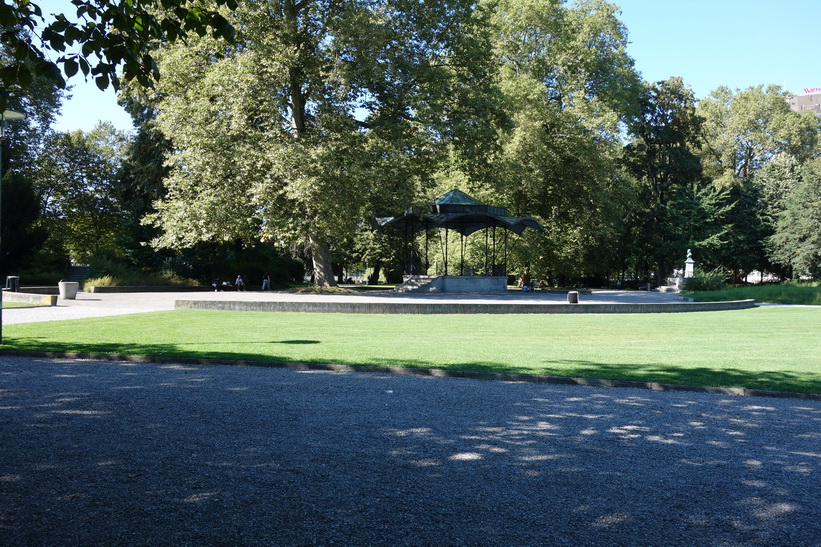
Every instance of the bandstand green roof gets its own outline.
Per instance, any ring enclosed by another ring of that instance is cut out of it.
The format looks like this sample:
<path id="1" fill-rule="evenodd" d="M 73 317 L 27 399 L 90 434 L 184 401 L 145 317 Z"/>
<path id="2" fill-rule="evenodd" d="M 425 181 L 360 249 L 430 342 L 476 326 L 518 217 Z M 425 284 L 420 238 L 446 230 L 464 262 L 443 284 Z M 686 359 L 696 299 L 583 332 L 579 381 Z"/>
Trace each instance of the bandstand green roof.
<path id="1" fill-rule="evenodd" d="M 505 208 L 487 205 L 459 190 L 454 189 L 439 197 L 429 204 L 426 211 L 414 211 L 413 208 L 407 210 L 404 215 L 393 217 L 379 217 L 374 220 L 374 229 L 393 228 L 403 230 L 408 236 L 428 228 L 441 228 L 452 229 L 466 236 L 486 228 L 499 227 L 520 235 L 528 228 L 543 232 L 543 228 L 537 220 L 532 217 L 517 217 L 509 216 Z"/>

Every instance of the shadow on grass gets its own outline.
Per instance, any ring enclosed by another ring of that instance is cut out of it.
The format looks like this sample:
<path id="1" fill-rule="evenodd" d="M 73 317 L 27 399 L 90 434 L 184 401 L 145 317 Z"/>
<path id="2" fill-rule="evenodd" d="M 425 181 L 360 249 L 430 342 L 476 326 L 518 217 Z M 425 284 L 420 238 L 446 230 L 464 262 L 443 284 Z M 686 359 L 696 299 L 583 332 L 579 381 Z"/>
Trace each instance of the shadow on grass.
<path id="1" fill-rule="evenodd" d="M 560 376 L 673 384 L 699 386 L 728 387 L 809 393 L 821 393 L 821 373 L 799 374 L 775 370 L 771 371 L 752 371 L 735 368 L 677 367 L 656 363 L 637 365 L 618 363 L 604 363 L 562 360 L 546 363 L 539 371 L 534 371 L 534 367 L 512 367 L 498 366 L 491 363 L 473 363 L 455 366 L 451 368 L 489 372 L 528 373 L 550 376 Z"/>
<path id="2" fill-rule="evenodd" d="M 310 359 L 311 362 L 324 365 L 333 364 L 356 366 L 398 367 L 480 372 L 496 374 L 520 374 L 675 384 L 698 386 L 728 387 L 809 393 L 821 393 L 821 373 L 799 374 L 780 371 L 749 371 L 736 368 L 680 367 L 661 364 L 649 364 L 599 363 L 590 361 L 560 360 L 537 364 L 517 366 L 487 361 L 476 361 L 445 364 L 433 361 L 373 358 L 355 361 L 342 356 L 331 359 Z M 270 363 L 304 362 L 289 355 L 279 355 L 270 353 L 198 351 L 171 344 L 101 344 L 85 343 L 67 344 L 35 338 L 12 338 L 5 341 L 7 350 L 81 354 L 137 356 L 187 359 L 208 359 Z M 275 344 L 296 345 L 311 345 L 321 343 L 316 340 L 283 340 L 256 344 L 267 347 Z"/>

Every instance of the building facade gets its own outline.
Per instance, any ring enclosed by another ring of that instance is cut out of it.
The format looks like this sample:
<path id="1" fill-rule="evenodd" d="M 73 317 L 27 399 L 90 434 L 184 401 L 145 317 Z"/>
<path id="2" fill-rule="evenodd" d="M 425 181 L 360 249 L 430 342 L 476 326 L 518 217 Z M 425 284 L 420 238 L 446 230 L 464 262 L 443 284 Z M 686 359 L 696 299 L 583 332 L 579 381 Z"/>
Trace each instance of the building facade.
<path id="1" fill-rule="evenodd" d="M 791 109 L 798 112 L 807 111 L 814 111 L 818 117 L 821 118 L 821 87 L 816 87 L 814 88 L 804 88 L 802 94 L 794 96 L 790 101 Z"/>

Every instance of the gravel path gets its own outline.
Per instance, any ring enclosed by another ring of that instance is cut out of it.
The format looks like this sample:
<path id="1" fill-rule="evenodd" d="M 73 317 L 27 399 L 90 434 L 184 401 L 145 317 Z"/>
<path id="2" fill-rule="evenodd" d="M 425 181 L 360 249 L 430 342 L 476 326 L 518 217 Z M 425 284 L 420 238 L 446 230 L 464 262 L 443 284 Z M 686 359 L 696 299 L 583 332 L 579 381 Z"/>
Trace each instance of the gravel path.
<path id="1" fill-rule="evenodd" d="M 362 373 L 303 372 L 284 369 L 220 366 L 211 367 L 0 357 L 0 545 L 662 545 L 711 546 L 758 545 L 819 546 L 821 537 L 821 402 L 500 382 Z"/>

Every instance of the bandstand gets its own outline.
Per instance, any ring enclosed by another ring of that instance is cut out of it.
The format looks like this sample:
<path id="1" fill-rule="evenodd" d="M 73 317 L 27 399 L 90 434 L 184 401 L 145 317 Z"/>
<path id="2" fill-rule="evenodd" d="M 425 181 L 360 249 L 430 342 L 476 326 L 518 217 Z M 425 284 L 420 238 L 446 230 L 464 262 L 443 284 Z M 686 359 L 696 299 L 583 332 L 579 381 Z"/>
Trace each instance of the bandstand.
<path id="1" fill-rule="evenodd" d="M 519 236 L 528 228 L 543 232 L 541 224 L 533 217 L 511 217 L 505 208 L 487 205 L 459 190 L 454 189 L 439 197 L 422 209 L 409 208 L 402 216 L 375 218 L 373 227 L 378 230 L 389 228 L 399 229 L 404 233 L 408 246 L 408 257 L 403 278 L 403 284 L 397 287 L 397 291 L 440 292 L 506 292 L 507 286 L 508 236 L 510 232 Z M 468 236 L 483 231 L 485 240 L 485 254 L 484 267 L 480 275 L 465 275 L 465 241 Z M 438 236 L 443 260 L 443 275 L 429 275 L 429 248 L 432 234 Z M 460 234 L 460 257 L 458 275 L 449 270 L 449 237 L 451 229 Z M 424 232 L 424 262 L 418 254 L 414 242 L 419 232 Z M 502 231 L 501 243 L 497 237 L 497 229 Z"/>

